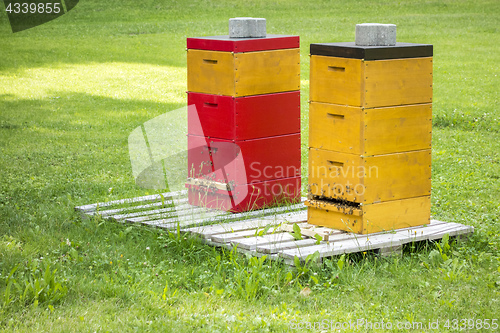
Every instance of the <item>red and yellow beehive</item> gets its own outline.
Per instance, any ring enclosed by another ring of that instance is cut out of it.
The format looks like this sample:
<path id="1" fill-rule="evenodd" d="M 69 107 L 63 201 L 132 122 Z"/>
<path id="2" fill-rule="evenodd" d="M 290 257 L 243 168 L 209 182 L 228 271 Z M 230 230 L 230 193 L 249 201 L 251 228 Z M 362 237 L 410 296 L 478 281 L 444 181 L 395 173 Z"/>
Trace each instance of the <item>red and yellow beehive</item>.
<path id="1" fill-rule="evenodd" d="M 233 38 L 226 36 L 187 38 L 188 100 L 188 148 L 188 169 L 189 177 L 187 183 L 190 204 L 236 212 L 260 208 L 282 200 L 293 202 L 300 200 L 300 161 L 300 71 L 299 36 L 268 35 L 258 38 Z"/>
<path id="2" fill-rule="evenodd" d="M 390 46 L 360 46 L 352 43 L 311 44 L 310 87 L 309 172 L 308 222 L 314 224 L 357 233 L 364 234 L 425 224 L 430 221 L 431 165 L 432 97 L 432 45 L 401 43 Z"/>

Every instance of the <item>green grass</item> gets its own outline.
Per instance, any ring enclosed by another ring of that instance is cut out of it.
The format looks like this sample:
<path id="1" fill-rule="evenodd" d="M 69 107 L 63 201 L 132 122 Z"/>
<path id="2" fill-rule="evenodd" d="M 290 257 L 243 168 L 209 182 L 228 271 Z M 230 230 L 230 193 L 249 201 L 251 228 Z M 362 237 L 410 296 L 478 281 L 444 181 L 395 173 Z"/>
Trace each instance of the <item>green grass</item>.
<path id="1" fill-rule="evenodd" d="M 500 196 L 500 128 L 498 56 L 500 3 L 496 1 L 336 1 L 258 0 L 235 3 L 224 0 L 162 1 L 87 1 L 55 21 L 12 35 L 1 4 L 0 29 L 0 330 L 21 332 L 116 331 L 206 331 L 285 331 L 298 321 L 345 321 L 363 319 L 374 322 L 441 321 L 441 330 L 446 319 L 500 319 Z M 427 244 L 407 248 L 402 258 L 380 258 L 370 253 L 329 260 L 320 266 L 310 264 L 297 270 L 278 263 L 247 258 L 199 244 L 196 240 L 152 230 L 105 223 L 99 220 L 82 221 L 73 211 L 73 206 L 147 194 L 135 186 L 128 154 L 128 134 L 143 122 L 186 104 L 186 37 L 226 34 L 228 18 L 239 16 L 267 17 L 268 33 L 296 34 L 301 36 L 303 174 L 307 175 L 309 44 L 316 42 L 353 41 L 355 23 L 370 22 L 393 23 L 398 25 L 398 41 L 434 44 L 434 102 L 432 215 L 436 219 L 473 225 L 476 233 L 468 240 L 443 245 Z M 298 294 L 306 285 L 313 291 L 307 298 Z M 32 290 L 40 292 L 37 304 Z"/>

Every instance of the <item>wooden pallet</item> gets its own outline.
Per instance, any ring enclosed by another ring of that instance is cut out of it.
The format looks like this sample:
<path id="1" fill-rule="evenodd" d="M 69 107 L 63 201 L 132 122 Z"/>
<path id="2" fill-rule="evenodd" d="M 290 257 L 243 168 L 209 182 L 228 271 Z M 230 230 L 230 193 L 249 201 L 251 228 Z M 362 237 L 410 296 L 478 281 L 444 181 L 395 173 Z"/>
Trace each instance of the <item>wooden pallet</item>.
<path id="1" fill-rule="evenodd" d="M 179 229 L 183 232 L 198 235 L 204 243 L 230 249 L 235 248 L 239 251 L 256 256 L 266 256 L 276 259 L 280 258 L 292 265 L 295 257 L 303 260 L 318 251 L 320 258 L 324 258 L 349 253 L 377 250 L 382 254 L 400 253 L 401 249 L 404 244 L 420 241 L 441 239 L 445 234 L 452 236 L 464 236 L 473 233 L 473 227 L 455 223 L 449 223 L 433 220 L 429 225 L 406 228 L 365 235 L 355 234 L 328 228 L 314 226 L 307 223 L 307 212 L 303 203 L 234 214 L 188 205 L 186 191 L 180 191 L 120 200 L 75 207 L 85 218 L 99 217 L 106 220 L 139 224 L 171 230 Z M 299 227 L 302 239 L 298 240 L 292 234 L 294 223 Z"/>

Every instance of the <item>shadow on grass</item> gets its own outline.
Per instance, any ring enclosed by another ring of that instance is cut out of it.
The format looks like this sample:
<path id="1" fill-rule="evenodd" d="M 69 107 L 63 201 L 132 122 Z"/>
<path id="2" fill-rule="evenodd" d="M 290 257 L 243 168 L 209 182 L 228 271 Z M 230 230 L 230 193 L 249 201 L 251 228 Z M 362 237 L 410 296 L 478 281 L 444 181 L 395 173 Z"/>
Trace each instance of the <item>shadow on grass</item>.
<path id="1" fill-rule="evenodd" d="M 2 151 L 0 181 L 2 185 L 0 192 L 0 215 L 5 218 L 4 222 L 17 223 L 21 220 L 43 215 L 50 216 L 63 209 L 72 212 L 74 206 L 94 202 L 99 202 L 144 194 L 144 191 L 137 188 L 133 177 L 129 158 L 128 137 L 131 131 L 146 121 L 171 110 L 178 109 L 181 105 L 173 103 L 160 103 L 132 100 L 120 100 L 80 93 L 60 93 L 58 98 L 12 100 L 5 96 L 0 97 L 0 144 Z"/>

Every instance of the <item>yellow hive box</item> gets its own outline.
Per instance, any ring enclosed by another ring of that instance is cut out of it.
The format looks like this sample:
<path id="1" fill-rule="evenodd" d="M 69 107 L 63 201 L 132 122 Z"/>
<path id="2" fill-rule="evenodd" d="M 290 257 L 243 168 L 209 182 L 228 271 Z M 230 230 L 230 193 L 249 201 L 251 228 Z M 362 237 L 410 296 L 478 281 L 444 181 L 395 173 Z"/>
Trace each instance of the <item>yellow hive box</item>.
<path id="1" fill-rule="evenodd" d="M 309 147 L 361 155 L 376 155 L 427 149 L 431 149 L 432 129 L 432 104 L 422 104 L 392 107 L 369 109 L 332 104 L 311 102 L 309 112 Z"/>
<path id="2" fill-rule="evenodd" d="M 187 56 L 188 79 L 187 83 L 189 92 L 194 92 L 237 97 L 300 90 L 300 54 L 298 48 L 278 50 L 238 53 L 188 49 Z"/>
<path id="3" fill-rule="evenodd" d="M 367 61 L 368 60 L 315 55 L 311 55 L 310 70 L 310 95 L 311 101 L 363 107 L 370 108 L 411 104 L 432 103 L 432 57 L 426 57 L 402 59 L 379 60 Z"/>
<path id="4" fill-rule="evenodd" d="M 308 223 L 340 230 L 361 234 L 366 234 L 391 230 L 422 225 L 430 223 L 430 209 L 431 205 L 430 196 L 412 198 L 383 202 L 355 207 L 319 200 L 309 200 L 304 203 L 308 206 Z"/>
<path id="5" fill-rule="evenodd" d="M 309 190 L 311 195 L 365 204 L 430 195 L 431 189 L 431 149 L 409 152 L 370 156 L 343 153 L 315 148 L 309 148 Z"/>

